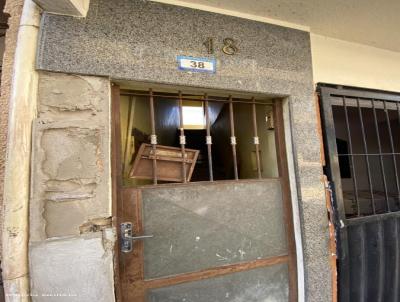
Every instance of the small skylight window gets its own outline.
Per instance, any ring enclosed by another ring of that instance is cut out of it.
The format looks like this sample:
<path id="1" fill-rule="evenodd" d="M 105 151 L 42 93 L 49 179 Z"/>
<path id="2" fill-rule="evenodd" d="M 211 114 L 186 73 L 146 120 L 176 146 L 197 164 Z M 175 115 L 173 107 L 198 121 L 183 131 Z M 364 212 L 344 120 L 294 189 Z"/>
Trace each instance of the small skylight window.
<path id="1" fill-rule="evenodd" d="M 183 112 L 183 122 L 184 128 L 189 129 L 204 129 L 205 127 L 205 123 L 204 110 L 202 105 L 198 106 L 185 106 L 185 104 L 182 108 Z"/>

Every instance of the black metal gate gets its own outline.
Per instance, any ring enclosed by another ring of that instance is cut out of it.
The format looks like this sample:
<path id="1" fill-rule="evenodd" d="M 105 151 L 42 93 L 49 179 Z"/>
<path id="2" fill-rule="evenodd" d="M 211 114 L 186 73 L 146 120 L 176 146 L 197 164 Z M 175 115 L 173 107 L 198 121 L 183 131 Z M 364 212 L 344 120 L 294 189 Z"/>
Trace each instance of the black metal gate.
<path id="1" fill-rule="evenodd" d="M 375 302 L 400 301 L 400 173 L 400 94 L 378 91 L 350 88 L 321 84 L 318 88 L 320 94 L 321 110 L 323 121 L 325 154 L 327 160 L 325 170 L 332 187 L 334 199 L 333 203 L 338 255 L 338 280 L 339 302 L 368 301 Z"/>

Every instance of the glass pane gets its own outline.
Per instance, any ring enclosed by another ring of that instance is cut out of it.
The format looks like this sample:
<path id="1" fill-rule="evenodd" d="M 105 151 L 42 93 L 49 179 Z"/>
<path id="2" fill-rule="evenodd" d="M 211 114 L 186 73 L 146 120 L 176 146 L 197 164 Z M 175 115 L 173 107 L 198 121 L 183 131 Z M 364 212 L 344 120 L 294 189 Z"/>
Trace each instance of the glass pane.
<path id="1" fill-rule="evenodd" d="M 198 184 L 144 189 L 142 194 L 143 202 L 143 220 L 145 233 L 154 235 L 154 238 L 144 240 L 144 266 L 146 279 L 202 270 L 208 268 L 246 261 L 287 254 L 287 247 L 282 205 L 281 186 L 279 180 L 271 179 L 262 181 Z"/>
<path id="2" fill-rule="evenodd" d="M 254 144 L 254 131 L 252 106 L 248 104 L 238 103 L 234 105 L 235 113 L 235 123 L 236 127 L 235 132 L 237 140 L 237 150 L 239 170 L 239 179 L 253 179 L 258 177 L 256 158 L 256 148 Z M 275 140 L 275 130 L 273 129 L 272 114 L 272 105 L 257 105 L 256 108 L 257 133 L 259 138 L 259 147 L 260 165 L 262 177 L 266 178 L 271 177 L 278 177 L 278 171 Z"/>
<path id="3" fill-rule="evenodd" d="M 288 301 L 288 269 L 286 264 L 266 267 L 210 279 L 186 283 L 169 287 L 150 290 L 147 296 L 147 302 L 209 302 L 213 301 L 236 302 L 242 301 L 249 302 L 284 302 Z"/>

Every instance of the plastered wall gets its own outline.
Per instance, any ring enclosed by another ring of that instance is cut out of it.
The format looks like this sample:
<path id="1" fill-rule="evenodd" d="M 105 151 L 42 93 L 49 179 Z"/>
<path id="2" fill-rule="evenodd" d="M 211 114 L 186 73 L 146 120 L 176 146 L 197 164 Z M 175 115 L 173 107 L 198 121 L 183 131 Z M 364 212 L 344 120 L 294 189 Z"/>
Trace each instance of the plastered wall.
<path id="1" fill-rule="evenodd" d="M 400 53 L 336 39 L 314 34 L 311 34 L 311 45 L 314 83 L 322 82 L 327 83 L 391 91 L 400 92 Z"/>
<path id="2" fill-rule="evenodd" d="M 32 196 L 30 206 L 30 259 L 31 289 L 35 301 L 54 301 L 53 294 L 67 295 L 59 301 L 114 301 L 112 253 L 115 240 L 114 232 L 111 226 L 110 151 L 110 81 L 106 78 L 41 72 L 39 76 L 38 101 L 38 118 L 34 121 L 32 167 Z M 75 278 L 69 278 L 70 274 L 75 274 Z"/>
<path id="3" fill-rule="evenodd" d="M 48 238 L 80 234 L 80 227 L 85 223 L 93 219 L 104 218 L 111 216 L 110 169 L 109 123 L 110 119 L 110 85 L 108 79 L 93 77 L 45 73 L 41 73 L 39 78 L 38 109 L 39 114 L 34 126 L 34 152 L 32 161 L 33 167 L 31 215 L 31 241 L 44 240 Z"/>

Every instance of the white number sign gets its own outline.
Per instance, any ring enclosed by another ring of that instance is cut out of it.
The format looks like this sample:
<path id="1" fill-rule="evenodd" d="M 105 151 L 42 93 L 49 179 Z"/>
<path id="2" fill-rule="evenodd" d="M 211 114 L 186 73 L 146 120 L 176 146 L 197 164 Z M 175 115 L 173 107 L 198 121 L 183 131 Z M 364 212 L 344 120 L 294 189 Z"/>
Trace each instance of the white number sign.
<path id="1" fill-rule="evenodd" d="M 197 72 L 202 72 L 215 73 L 216 69 L 216 63 L 215 59 L 203 58 L 199 58 L 183 56 L 178 56 L 177 58 L 178 64 L 178 68 L 181 70 Z"/>

